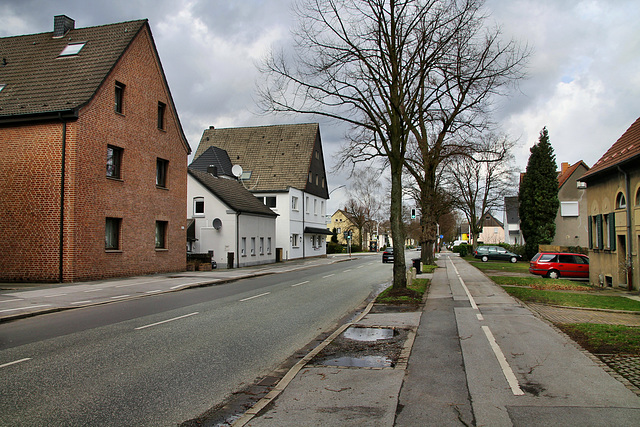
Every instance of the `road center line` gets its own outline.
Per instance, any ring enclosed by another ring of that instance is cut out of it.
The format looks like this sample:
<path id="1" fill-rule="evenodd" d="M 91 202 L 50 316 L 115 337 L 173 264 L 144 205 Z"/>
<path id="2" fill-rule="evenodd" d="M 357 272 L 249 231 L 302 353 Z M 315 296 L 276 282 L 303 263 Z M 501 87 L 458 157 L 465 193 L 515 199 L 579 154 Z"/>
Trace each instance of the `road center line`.
<path id="1" fill-rule="evenodd" d="M 151 324 L 135 328 L 135 330 L 140 330 L 151 327 L 163 324 L 177 320 L 178 320 L 192 316 L 199 314 L 199 312 L 194 312 L 189 314 L 188 314 L 170 319 L 169 319 Z"/>
<path id="2" fill-rule="evenodd" d="M 330 274 L 322 277 L 323 278 L 327 278 L 331 277 L 335 275 L 335 272 L 334 274 Z"/>
<path id="3" fill-rule="evenodd" d="M 44 298 L 52 298 L 62 296 L 68 295 L 66 294 L 55 294 L 53 295 L 44 296 Z"/>
<path id="4" fill-rule="evenodd" d="M 24 358 L 22 359 L 0 365 L 0 368 L 8 367 L 9 366 L 31 360 L 31 358 Z"/>
<path id="5" fill-rule="evenodd" d="M 115 296 L 109 297 L 112 299 L 116 299 L 129 297 L 131 295 L 118 295 L 120 296 Z"/>
<path id="6" fill-rule="evenodd" d="M 150 291 L 146 291 L 145 293 L 150 294 L 163 292 L 163 290 L 154 290 Z"/>
<path id="7" fill-rule="evenodd" d="M 347 272 L 353 271 L 351 269 L 347 269 L 347 270 L 342 271 L 346 273 Z"/>
<path id="8" fill-rule="evenodd" d="M 70 304 L 74 305 L 75 304 L 83 304 L 90 303 L 93 301 L 91 300 L 84 300 L 86 301 L 81 301 L 71 302 Z"/>
<path id="9" fill-rule="evenodd" d="M 309 283 L 309 281 L 303 281 L 305 282 L 298 283 L 291 286 L 292 287 L 296 287 L 304 284 Z"/>
<path id="10" fill-rule="evenodd" d="M 25 299 L 19 299 L 15 298 L 17 299 L 8 300 L 4 300 L 0 301 L 0 303 L 13 302 L 18 301 L 22 301 Z"/>
<path id="11" fill-rule="evenodd" d="M 521 389 L 517 380 L 502 351 L 496 341 L 491 331 L 488 326 L 481 326 L 496 357 L 506 379 L 514 395 L 519 396 L 525 394 Z"/>
<path id="12" fill-rule="evenodd" d="M 0 313 L 15 311 L 24 310 L 30 309 L 43 307 L 47 307 L 52 306 L 49 304 L 45 304 L 41 305 L 37 305 L 24 307 L 14 308 L 10 309 L 0 310 Z"/>
<path id="13" fill-rule="evenodd" d="M 249 301 L 250 300 L 264 296 L 268 295 L 272 292 L 267 292 L 265 293 L 264 293 L 250 297 L 244 299 L 238 300 L 241 302 Z"/>

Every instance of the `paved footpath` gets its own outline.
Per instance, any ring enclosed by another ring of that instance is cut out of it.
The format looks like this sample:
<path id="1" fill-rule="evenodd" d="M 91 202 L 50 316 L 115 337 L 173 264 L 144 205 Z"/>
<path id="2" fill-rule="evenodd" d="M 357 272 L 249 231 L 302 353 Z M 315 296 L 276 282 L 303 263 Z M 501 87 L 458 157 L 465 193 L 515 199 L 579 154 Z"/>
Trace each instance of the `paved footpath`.
<path id="1" fill-rule="evenodd" d="M 457 306 L 454 310 L 471 401 L 476 425 L 497 426 L 542 426 L 557 425 L 594 426 L 599 425 L 638 426 L 640 418 L 640 398 L 604 370 L 601 365 L 572 341 L 549 324 L 537 317 L 479 271 L 463 260 L 452 257 L 445 261 L 452 297 Z"/>
<path id="2" fill-rule="evenodd" d="M 264 404 L 264 409 L 256 408 L 237 422 L 238 426 L 466 426 L 638 426 L 640 418 L 640 398 L 604 370 L 603 366 L 564 335 L 511 297 L 482 273 L 458 257 L 442 255 L 433 277 L 426 304 L 420 317 L 404 324 L 418 326 L 408 362 L 391 369 L 321 368 L 302 364 Z M 355 323 L 382 327 L 395 325 L 393 315 L 379 319 L 367 314 Z"/>

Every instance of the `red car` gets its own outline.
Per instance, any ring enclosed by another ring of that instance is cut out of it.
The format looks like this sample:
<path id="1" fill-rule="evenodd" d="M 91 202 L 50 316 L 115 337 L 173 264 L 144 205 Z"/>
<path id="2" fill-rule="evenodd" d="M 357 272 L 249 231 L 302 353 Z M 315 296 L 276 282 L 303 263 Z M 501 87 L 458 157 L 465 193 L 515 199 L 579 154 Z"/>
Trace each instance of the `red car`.
<path id="1" fill-rule="evenodd" d="M 544 252 L 536 254 L 530 262 L 529 273 L 540 275 L 551 278 L 569 277 L 578 278 L 589 278 L 589 259 L 586 255 L 571 253 L 563 253 Z"/>

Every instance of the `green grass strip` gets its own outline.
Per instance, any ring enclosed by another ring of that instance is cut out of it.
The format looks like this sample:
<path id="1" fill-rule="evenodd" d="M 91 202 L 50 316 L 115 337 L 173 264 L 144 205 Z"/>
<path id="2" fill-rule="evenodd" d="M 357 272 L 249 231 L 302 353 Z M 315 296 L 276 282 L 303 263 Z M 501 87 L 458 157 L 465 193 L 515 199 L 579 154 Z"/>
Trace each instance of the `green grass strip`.
<path id="1" fill-rule="evenodd" d="M 375 302 L 385 304 L 419 304 L 422 302 L 423 296 L 429 286 L 430 280 L 428 279 L 418 279 L 414 280 L 412 285 L 407 288 L 410 292 L 403 295 L 396 294 L 391 286 L 386 289 L 378 295 Z"/>
<path id="2" fill-rule="evenodd" d="M 640 355 L 640 327 L 600 324 L 580 323 L 582 324 L 561 324 L 557 326 L 584 348 L 593 353 L 598 354 L 629 354 Z"/>
<path id="3" fill-rule="evenodd" d="M 608 296 L 567 292 L 538 290 L 526 288 L 507 286 L 502 287 L 511 295 L 525 302 L 548 304 L 575 307 L 592 308 L 633 311 L 640 311 L 640 301 L 633 300 L 625 297 L 617 296 Z"/>
<path id="4" fill-rule="evenodd" d="M 496 283 L 503 286 L 507 285 L 516 286 L 525 286 L 534 287 L 535 289 L 562 290 L 595 290 L 596 288 L 592 286 L 587 282 L 572 281 L 564 279 L 553 279 L 543 278 L 538 276 L 524 277 L 498 276 L 490 276 L 490 279 Z"/>

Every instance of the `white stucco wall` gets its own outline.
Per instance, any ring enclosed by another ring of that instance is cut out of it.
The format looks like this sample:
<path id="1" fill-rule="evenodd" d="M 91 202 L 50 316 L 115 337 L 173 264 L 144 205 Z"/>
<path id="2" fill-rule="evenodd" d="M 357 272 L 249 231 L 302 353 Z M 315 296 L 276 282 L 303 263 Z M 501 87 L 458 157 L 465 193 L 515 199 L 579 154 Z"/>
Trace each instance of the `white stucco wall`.
<path id="1" fill-rule="evenodd" d="M 276 236 L 275 227 L 276 220 L 271 217 L 247 214 L 236 215 L 236 212 L 216 197 L 205 187 L 192 177 L 188 175 L 187 192 L 187 218 L 195 218 L 195 238 L 199 239 L 193 244 L 193 253 L 206 253 L 213 251 L 213 258 L 217 263 L 219 268 L 227 268 L 228 253 L 234 253 L 234 266 L 245 266 L 271 263 L 275 262 L 275 244 Z M 194 199 L 198 197 L 203 197 L 205 205 L 204 216 L 194 216 Z M 216 217 L 221 220 L 222 226 L 217 231 L 213 226 L 213 221 Z M 244 257 L 241 253 L 241 245 L 243 236 L 246 240 L 246 253 Z M 251 238 L 256 238 L 256 250 L 254 255 L 251 254 Z M 259 251 L 260 238 L 263 238 L 263 252 Z M 267 247 L 269 238 L 271 238 L 271 251 L 269 252 Z M 239 229 L 236 228 L 236 221 L 239 221 Z"/>

